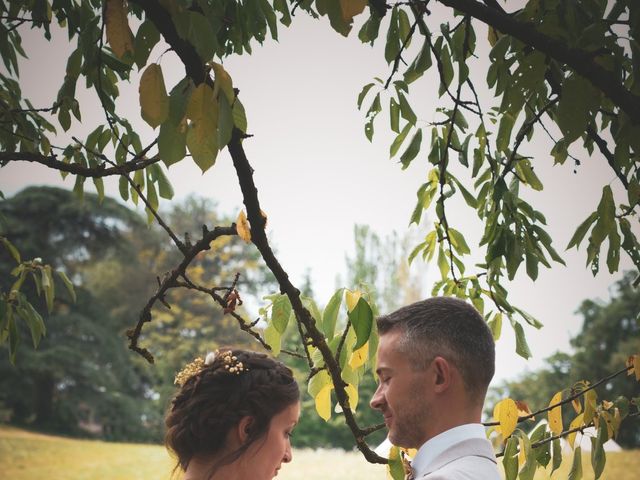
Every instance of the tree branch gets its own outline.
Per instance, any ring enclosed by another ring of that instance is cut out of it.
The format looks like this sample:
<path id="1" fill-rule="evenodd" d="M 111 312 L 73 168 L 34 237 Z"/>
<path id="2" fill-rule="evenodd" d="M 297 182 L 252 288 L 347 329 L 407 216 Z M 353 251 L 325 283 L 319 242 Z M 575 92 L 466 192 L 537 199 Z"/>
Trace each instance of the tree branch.
<path id="1" fill-rule="evenodd" d="M 66 163 L 57 159 L 57 155 L 51 155 L 47 156 L 39 153 L 21 152 L 0 152 L 0 163 L 6 163 L 14 161 L 24 161 L 42 164 L 50 168 L 86 177 L 96 178 L 127 173 L 143 169 L 160 161 L 160 158 L 156 156 L 149 159 L 136 158 L 121 165 L 115 165 L 111 167 L 107 167 L 103 164 L 93 167 L 88 167 L 78 164 Z"/>
<path id="2" fill-rule="evenodd" d="M 153 356 L 148 349 L 138 346 L 139 338 L 144 324 L 151 321 L 151 310 L 157 301 L 164 303 L 164 296 L 168 290 L 178 285 L 177 279 L 184 275 L 188 266 L 199 253 L 210 249 L 210 243 L 219 237 L 224 236 L 233 236 L 238 235 L 234 224 L 228 227 L 216 227 L 211 231 L 204 231 L 202 239 L 194 245 L 188 251 L 184 252 L 184 257 L 176 269 L 172 270 L 162 281 L 156 293 L 150 298 L 140 314 L 138 322 L 134 328 L 127 330 L 126 334 L 129 339 L 129 348 L 141 355 L 150 363 L 154 362 Z"/>
<path id="3" fill-rule="evenodd" d="M 253 181 L 253 170 L 246 157 L 241 142 L 242 132 L 235 128 L 228 147 L 238 178 L 247 212 L 247 216 L 251 226 L 251 240 L 260 252 L 266 264 L 276 278 L 283 294 L 287 295 L 290 301 L 298 322 L 303 324 L 308 335 L 312 340 L 314 346 L 320 350 L 332 380 L 338 402 L 342 408 L 345 421 L 354 435 L 357 447 L 370 463 L 387 463 L 387 460 L 374 453 L 365 442 L 362 430 L 358 427 L 349 404 L 340 368 L 322 334 L 317 327 L 314 319 L 302 303 L 299 290 L 290 281 L 288 275 L 276 258 L 271 248 L 265 232 L 265 219 L 262 215 L 256 187 Z"/>
<path id="4" fill-rule="evenodd" d="M 612 73 L 598 65 L 593 59 L 593 55 L 578 48 L 569 47 L 563 42 L 548 36 L 540 32 L 531 24 L 517 20 L 503 12 L 486 6 L 475 0 L 438 0 L 443 4 L 472 16 L 504 33 L 524 42 L 539 51 L 565 64 L 589 81 L 612 100 L 616 105 L 628 115 L 635 124 L 640 124 L 640 97 L 633 94 L 620 83 Z"/>

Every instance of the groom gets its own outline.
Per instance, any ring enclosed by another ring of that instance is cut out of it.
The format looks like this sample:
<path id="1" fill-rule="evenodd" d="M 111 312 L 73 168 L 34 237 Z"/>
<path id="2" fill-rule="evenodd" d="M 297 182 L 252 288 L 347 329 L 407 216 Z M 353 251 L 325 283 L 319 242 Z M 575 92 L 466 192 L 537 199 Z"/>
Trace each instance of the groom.
<path id="1" fill-rule="evenodd" d="M 491 333 L 481 315 L 470 305 L 459 299 L 448 297 L 434 297 L 404 307 L 377 320 L 379 339 L 377 366 L 379 385 L 370 403 L 371 407 L 382 412 L 388 429 L 389 440 L 396 446 L 419 449 L 412 463 L 413 476 L 408 478 L 432 480 L 500 479 L 493 449 L 480 422 L 484 399 L 495 369 L 495 347 Z"/>

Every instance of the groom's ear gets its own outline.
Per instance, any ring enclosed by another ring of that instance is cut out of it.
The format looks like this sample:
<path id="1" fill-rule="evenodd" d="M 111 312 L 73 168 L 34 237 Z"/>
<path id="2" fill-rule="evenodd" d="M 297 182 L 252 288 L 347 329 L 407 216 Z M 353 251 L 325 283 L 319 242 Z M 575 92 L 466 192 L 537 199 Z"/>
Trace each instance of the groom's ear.
<path id="1" fill-rule="evenodd" d="M 246 417 L 242 417 L 236 428 L 237 430 L 238 437 L 240 441 L 243 445 L 251 434 L 253 427 L 254 421 L 253 417 L 249 416 L 244 416 Z"/>
<path id="2" fill-rule="evenodd" d="M 450 387 L 452 379 L 452 367 L 445 358 L 438 356 L 432 361 L 432 367 L 434 371 L 434 393 L 443 393 Z"/>

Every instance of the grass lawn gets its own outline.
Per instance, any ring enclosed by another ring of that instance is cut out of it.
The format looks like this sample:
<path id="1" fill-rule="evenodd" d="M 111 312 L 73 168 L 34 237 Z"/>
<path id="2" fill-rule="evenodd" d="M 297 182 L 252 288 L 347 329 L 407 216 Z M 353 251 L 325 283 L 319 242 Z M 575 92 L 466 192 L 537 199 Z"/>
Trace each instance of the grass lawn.
<path id="1" fill-rule="evenodd" d="M 163 446 L 103 442 L 99 441 L 76 440 L 34 433 L 8 427 L 0 427 L 0 477 L 14 480 L 160 480 L 169 480 L 173 463 Z M 279 476 L 278 480 L 342 480 L 385 480 L 386 476 L 384 467 L 367 463 L 360 454 L 356 452 L 295 450 L 292 464 L 284 465 Z M 605 472 L 601 478 L 611 480 L 636 480 L 640 471 L 640 450 L 608 454 Z M 566 458 L 560 470 L 553 475 L 554 479 L 567 479 L 571 458 Z M 593 479 L 588 453 L 583 455 L 584 479 Z M 544 471 L 539 471 L 535 480 L 548 478 Z"/>

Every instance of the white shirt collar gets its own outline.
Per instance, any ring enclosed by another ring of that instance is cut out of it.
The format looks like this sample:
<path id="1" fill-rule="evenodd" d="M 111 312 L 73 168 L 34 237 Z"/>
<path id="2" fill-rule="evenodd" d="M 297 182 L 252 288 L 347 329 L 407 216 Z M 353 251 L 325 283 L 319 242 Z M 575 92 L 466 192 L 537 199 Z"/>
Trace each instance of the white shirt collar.
<path id="1" fill-rule="evenodd" d="M 486 438 L 485 427 L 481 424 L 475 423 L 458 426 L 441 433 L 430 439 L 421 446 L 412 462 L 412 466 L 416 479 L 424 474 L 431 463 L 437 456 L 455 444 L 470 438 Z"/>

